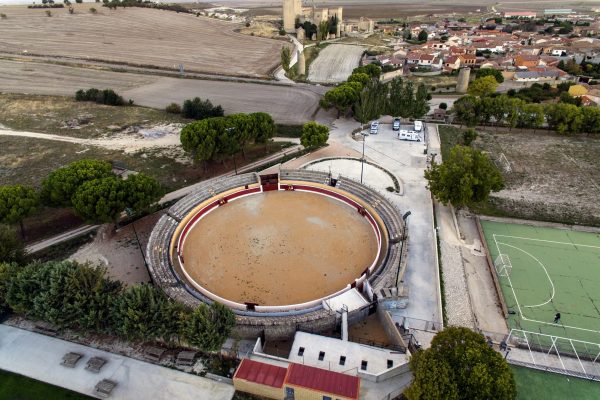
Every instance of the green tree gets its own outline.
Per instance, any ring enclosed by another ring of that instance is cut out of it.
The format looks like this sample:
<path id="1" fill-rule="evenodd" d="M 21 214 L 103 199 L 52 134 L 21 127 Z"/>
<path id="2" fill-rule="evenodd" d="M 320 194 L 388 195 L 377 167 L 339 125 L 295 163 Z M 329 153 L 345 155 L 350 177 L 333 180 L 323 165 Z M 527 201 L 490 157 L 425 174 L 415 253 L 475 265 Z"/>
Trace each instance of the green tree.
<path id="1" fill-rule="evenodd" d="M 133 286 L 124 291 L 117 300 L 114 307 L 115 328 L 118 335 L 130 340 L 149 340 L 162 339 L 170 341 L 178 334 L 183 318 L 183 309 L 180 305 L 170 302 L 160 290 L 150 285 L 143 284 Z"/>
<path id="2" fill-rule="evenodd" d="M 357 101 L 361 91 L 362 91 L 362 85 L 357 82 L 348 82 L 340 85 L 326 92 L 320 103 L 323 108 L 328 109 L 332 107 L 336 108 L 338 112 L 338 118 L 342 115 L 346 115 L 353 104 Z"/>
<path id="3" fill-rule="evenodd" d="M 235 316 L 231 310 L 217 302 L 213 302 L 209 307 L 205 304 L 200 304 L 187 319 L 183 331 L 183 336 L 188 343 L 199 348 L 203 351 L 214 351 L 219 350 L 229 335 L 235 323 Z"/>
<path id="4" fill-rule="evenodd" d="M 366 73 L 368 75 L 372 78 L 379 78 L 382 72 L 381 67 L 375 64 L 369 64 L 365 66 L 356 67 L 352 72 L 352 74 L 362 73 Z"/>
<path id="5" fill-rule="evenodd" d="M 532 103 L 525 103 L 522 108 L 518 118 L 517 126 L 525 128 L 530 128 L 535 129 L 539 128 L 543 125 L 545 118 L 545 114 L 543 105 Z"/>
<path id="6" fill-rule="evenodd" d="M 367 85 L 370 82 L 371 78 L 367 73 L 354 73 L 348 77 L 347 82 L 356 82 L 360 83 L 363 87 Z"/>
<path id="7" fill-rule="evenodd" d="M 441 164 L 433 162 L 430 169 L 424 172 L 428 183 L 428 187 L 437 200 L 445 204 L 452 203 L 456 208 L 484 201 L 489 197 L 490 192 L 501 190 L 505 185 L 501 174 L 485 153 L 468 147 L 458 145 L 451 148 L 450 157 Z"/>
<path id="8" fill-rule="evenodd" d="M 10 226 L 0 224 L 0 263 L 16 263 L 21 264 L 25 259 L 25 249 L 22 241 Z"/>
<path id="9" fill-rule="evenodd" d="M 302 135 L 300 139 L 302 146 L 309 148 L 322 146 L 327 143 L 329 135 L 329 129 L 327 126 L 321 125 L 313 121 L 304 124 L 302 130 Z"/>
<path id="10" fill-rule="evenodd" d="M 224 115 L 224 111 L 220 105 L 214 106 L 208 99 L 203 101 L 198 97 L 191 100 L 186 100 L 184 101 L 181 113 L 183 117 L 193 119 L 200 120 L 215 117 L 219 117 Z"/>
<path id="11" fill-rule="evenodd" d="M 22 235 L 24 234 L 23 225 L 23 220 L 37 211 L 39 204 L 39 198 L 37 193 L 31 188 L 20 185 L 16 185 L 12 186 L 0 186 L 0 223 L 9 224 L 19 223 L 20 225 Z"/>
<path id="12" fill-rule="evenodd" d="M 484 76 L 486 77 L 476 79 L 470 84 L 468 90 L 468 94 L 475 96 L 482 97 L 490 95 L 495 92 L 498 86 L 498 82 L 496 81 L 495 77 L 491 76 Z"/>
<path id="13" fill-rule="evenodd" d="M 290 67 L 291 57 L 291 50 L 289 46 L 282 46 L 280 54 L 282 67 L 286 73 L 287 72 L 288 72 Z"/>
<path id="14" fill-rule="evenodd" d="M 251 135 L 253 139 L 256 143 L 266 143 L 274 137 L 277 131 L 276 125 L 272 117 L 268 113 L 260 112 L 250 114 L 251 119 L 252 131 Z"/>
<path id="15" fill-rule="evenodd" d="M 317 37 L 317 41 L 327 40 L 328 39 L 329 29 L 329 25 L 328 21 L 321 21 L 318 26 Z"/>
<path id="16" fill-rule="evenodd" d="M 428 37 L 428 32 L 425 30 L 421 30 L 418 35 L 418 41 L 423 42 L 427 41 Z"/>
<path id="17" fill-rule="evenodd" d="M 477 135 L 476 131 L 473 129 L 468 129 L 463 132 L 463 142 L 465 146 L 470 146 L 472 142 L 476 139 Z"/>
<path id="18" fill-rule="evenodd" d="M 221 134 L 228 127 L 224 118 L 211 118 L 187 124 L 180 133 L 180 139 L 184 150 L 191 153 L 196 161 L 203 161 L 206 168 L 206 162 L 214 159 L 217 152 L 217 136 Z"/>
<path id="19" fill-rule="evenodd" d="M 419 84 L 415 95 L 413 105 L 412 103 L 411 117 L 417 119 L 422 117 L 428 113 L 430 109 L 429 102 L 429 95 L 427 87 L 423 84 Z"/>
<path id="20" fill-rule="evenodd" d="M 476 78 L 482 78 L 488 76 L 493 76 L 499 84 L 504 82 L 504 78 L 501 71 L 494 68 L 481 68 L 479 69 L 478 69 L 476 74 Z"/>
<path id="21" fill-rule="evenodd" d="M 80 186 L 84 183 L 93 180 L 114 176 L 111 164 L 105 161 L 91 160 L 79 160 L 71 163 L 50 173 L 48 177 L 42 182 L 41 198 L 46 205 L 55 206 L 63 206 L 67 207 L 72 205 L 72 197 Z"/>
<path id="22" fill-rule="evenodd" d="M 411 360 L 411 368 L 414 374 L 414 381 L 405 393 L 406 397 L 410 400 L 441 399 L 454 399 L 459 400 L 484 399 L 511 400 L 516 398 L 516 385 L 510 368 L 500 353 L 489 347 L 483 335 L 461 327 L 448 327 L 434 337 L 430 348 L 418 352 Z"/>
<path id="23" fill-rule="evenodd" d="M 365 123 L 373 119 L 379 118 L 380 115 L 386 112 L 387 108 L 388 86 L 379 81 L 370 81 L 368 83 L 360 94 L 359 98 L 353 107 L 355 119 L 361 123 Z"/>
<path id="24" fill-rule="evenodd" d="M 467 95 L 460 98 L 454 102 L 453 106 L 452 111 L 456 116 L 461 123 L 469 127 L 476 126 L 479 120 L 480 99 L 474 96 Z"/>
<path id="25" fill-rule="evenodd" d="M 164 193 L 164 191 L 160 184 L 157 180 L 142 173 L 128 175 L 130 176 L 123 182 L 126 193 L 126 206 L 137 213 L 146 211 L 161 198 Z"/>
<path id="26" fill-rule="evenodd" d="M 90 223 L 104 223 L 117 222 L 121 213 L 127 208 L 129 191 L 124 181 L 116 177 L 109 177 L 86 182 L 81 185 L 74 195 L 72 200 L 75 213 Z"/>
<path id="27" fill-rule="evenodd" d="M 546 105 L 545 109 L 548 125 L 550 128 L 555 130 L 561 134 L 580 132 L 583 122 L 583 114 L 580 107 L 571 104 L 561 103 L 552 104 Z"/>
<path id="28" fill-rule="evenodd" d="M 582 124 L 581 131 L 589 134 L 593 134 L 600 133 L 600 109 L 596 107 L 584 107 L 581 109 L 582 115 Z"/>

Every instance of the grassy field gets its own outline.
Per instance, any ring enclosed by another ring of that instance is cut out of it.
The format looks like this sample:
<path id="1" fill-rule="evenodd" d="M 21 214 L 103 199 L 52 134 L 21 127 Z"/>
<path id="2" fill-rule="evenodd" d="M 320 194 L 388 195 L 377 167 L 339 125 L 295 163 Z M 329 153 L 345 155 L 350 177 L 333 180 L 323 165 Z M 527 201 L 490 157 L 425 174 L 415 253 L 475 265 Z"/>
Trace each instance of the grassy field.
<path id="1" fill-rule="evenodd" d="M 597 267 L 600 259 L 600 234 L 550 228 L 485 221 L 481 221 L 486 241 L 492 257 L 495 263 L 505 301 L 509 309 L 516 313 L 509 315 L 508 321 L 509 327 L 538 333 L 600 344 L 600 312 L 597 307 L 600 302 L 600 271 Z M 557 323 L 552 323 L 556 313 L 561 313 L 561 320 Z M 501 253 L 506 259 L 501 263 L 497 260 Z M 550 345 L 542 341 L 541 345 Z"/>
<path id="2" fill-rule="evenodd" d="M 23 376 L 0 370 L 0 400 L 84 400 L 93 398 L 84 395 L 28 378 Z"/>
<path id="3" fill-rule="evenodd" d="M 82 159 L 96 159 L 109 161 L 127 169 L 145 173 L 156 178 L 170 191 L 225 172 L 233 168 L 233 161 L 222 163 L 209 163 L 207 173 L 201 166 L 190 163 L 182 164 L 161 149 L 147 149 L 134 153 L 127 153 L 95 146 L 86 146 L 77 144 L 12 136 L 0 136 L 0 184 L 14 184 L 18 183 L 35 186 L 39 186 L 41 182 L 50 172 L 71 162 Z M 264 145 L 250 145 L 246 151 L 246 161 L 240 153 L 236 158 L 238 168 L 282 149 L 290 146 L 290 142 L 275 142 L 270 144 L 267 153 Z"/>
<path id="4" fill-rule="evenodd" d="M 523 367 L 511 366 L 517 387 L 517 400 L 529 400 L 533 399 L 556 400 L 570 399 L 585 400 L 594 400 L 600 398 L 600 383 L 552 373 L 540 371 Z"/>
<path id="5" fill-rule="evenodd" d="M 489 128 L 484 131 L 478 131 L 478 138 L 472 145 L 486 152 L 500 167 L 504 164 L 497 162 L 502 155 L 510 163 L 511 172 L 503 171 L 506 185 L 502 191 L 492 194 L 488 202 L 474 207 L 475 211 L 483 214 L 499 216 L 507 216 L 572 224 L 600 226 L 600 204 L 597 200 L 597 194 L 600 188 L 597 172 L 600 168 L 600 137 L 578 135 L 572 136 L 562 136 L 554 133 L 543 131 L 534 132 L 515 129 L 511 131 L 497 131 L 493 128 Z M 456 144 L 462 144 L 462 130 L 452 126 L 440 125 L 439 130 L 443 157 L 447 157 L 452 146 Z"/>
<path id="6" fill-rule="evenodd" d="M 118 107 L 102 105 L 91 102 L 78 102 L 72 97 L 37 95 L 16 94 L 0 93 L 0 124 L 15 130 L 46 133 L 83 138 L 95 138 L 113 135 L 116 132 L 131 126 L 154 125 L 174 123 L 188 123 L 192 121 L 173 114 L 169 114 L 164 111 L 144 107 L 132 106 L 126 106 Z M 72 128 L 67 125 L 72 121 L 77 122 L 77 128 Z"/>

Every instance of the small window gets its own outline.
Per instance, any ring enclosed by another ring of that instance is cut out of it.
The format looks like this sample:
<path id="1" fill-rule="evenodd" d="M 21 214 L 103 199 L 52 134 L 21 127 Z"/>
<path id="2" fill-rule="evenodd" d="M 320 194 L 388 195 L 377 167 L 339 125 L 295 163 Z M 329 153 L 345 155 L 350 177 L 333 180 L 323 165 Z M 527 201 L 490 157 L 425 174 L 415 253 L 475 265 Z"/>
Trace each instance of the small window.
<path id="1" fill-rule="evenodd" d="M 340 356 L 339 365 L 345 366 L 343 365 L 345 365 L 346 357 L 344 356 Z"/>
<path id="2" fill-rule="evenodd" d="M 387 363 L 387 367 L 388 369 L 393 367 L 393 360 L 389 360 L 388 358 Z"/>
<path id="3" fill-rule="evenodd" d="M 318 360 L 321 361 L 323 361 L 325 356 L 325 352 L 321 351 L 320 350 Z"/>
<path id="4" fill-rule="evenodd" d="M 304 347 L 299 347 L 298 354 L 298 356 L 303 356 L 305 349 Z"/>
<path id="5" fill-rule="evenodd" d="M 328 396 L 323 396 L 323 400 L 332 400 L 332 398 Z"/>
<path id="6" fill-rule="evenodd" d="M 365 371 L 367 370 L 367 366 L 368 362 L 363 360 L 361 363 L 361 370 L 365 370 Z"/>

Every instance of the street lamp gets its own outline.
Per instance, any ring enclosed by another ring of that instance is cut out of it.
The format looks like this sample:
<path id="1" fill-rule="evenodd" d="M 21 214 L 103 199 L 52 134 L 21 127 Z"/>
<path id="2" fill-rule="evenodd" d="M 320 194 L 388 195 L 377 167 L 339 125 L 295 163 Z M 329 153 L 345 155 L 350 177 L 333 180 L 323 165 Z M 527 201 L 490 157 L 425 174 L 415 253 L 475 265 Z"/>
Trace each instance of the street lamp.
<path id="1" fill-rule="evenodd" d="M 366 137 L 366 133 L 361 133 L 361 134 L 363 137 L 362 155 L 361 162 L 361 175 L 360 182 L 362 185 L 363 181 L 364 161 L 365 145 Z"/>

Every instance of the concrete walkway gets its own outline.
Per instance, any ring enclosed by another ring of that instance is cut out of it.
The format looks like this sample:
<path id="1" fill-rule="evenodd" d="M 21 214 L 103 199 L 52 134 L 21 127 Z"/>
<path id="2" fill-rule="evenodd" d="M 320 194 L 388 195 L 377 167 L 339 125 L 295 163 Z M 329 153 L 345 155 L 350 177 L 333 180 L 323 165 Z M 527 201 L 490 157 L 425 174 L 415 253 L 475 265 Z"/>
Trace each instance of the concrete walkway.
<path id="1" fill-rule="evenodd" d="M 148 400 L 199 399 L 228 400 L 233 397 L 234 389 L 231 385 L 219 382 L 103 351 L 5 325 L 0 325 L 0 369 L 19 374 L 94 397 L 94 386 L 103 379 L 109 379 L 118 383 L 111 396 L 114 399 Z M 88 360 L 96 355 L 109 361 L 97 375 L 84 369 Z M 69 352 L 75 352 L 85 355 L 73 369 L 60 366 L 63 355 Z"/>

